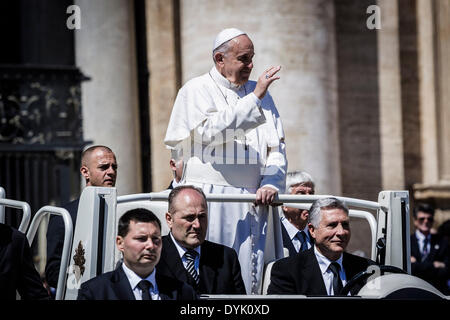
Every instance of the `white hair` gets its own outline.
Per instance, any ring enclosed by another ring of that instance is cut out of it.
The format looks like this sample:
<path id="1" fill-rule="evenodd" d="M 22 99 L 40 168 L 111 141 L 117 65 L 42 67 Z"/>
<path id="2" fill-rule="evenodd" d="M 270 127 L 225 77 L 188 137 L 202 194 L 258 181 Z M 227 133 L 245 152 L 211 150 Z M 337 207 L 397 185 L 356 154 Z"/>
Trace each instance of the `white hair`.
<path id="1" fill-rule="evenodd" d="M 220 46 L 213 50 L 212 56 L 214 63 L 216 63 L 215 56 L 216 53 L 219 52 L 226 56 L 228 52 L 232 47 L 235 44 L 233 43 L 238 43 L 238 40 L 235 38 L 233 38 L 220 45 Z"/>
<path id="2" fill-rule="evenodd" d="M 313 202 L 309 211 L 308 222 L 312 224 L 317 229 L 322 218 L 322 209 L 340 209 L 344 211 L 348 216 L 349 210 L 345 203 L 336 198 L 330 197 L 328 198 L 322 198 L 317 200 Z"/>
<path id="3" fill-rule="evenodd" d="M 314 182 L 310 174 L 306 172 L 302 171 L 294 171 L 292 172 L 288 172 L 286 176 L 286 192 L 290 193 L 292 189 L 292 186 L 295 185 L 299 184 L 299 185 L 307 183 L 311 183 L 314 189 Z"/>

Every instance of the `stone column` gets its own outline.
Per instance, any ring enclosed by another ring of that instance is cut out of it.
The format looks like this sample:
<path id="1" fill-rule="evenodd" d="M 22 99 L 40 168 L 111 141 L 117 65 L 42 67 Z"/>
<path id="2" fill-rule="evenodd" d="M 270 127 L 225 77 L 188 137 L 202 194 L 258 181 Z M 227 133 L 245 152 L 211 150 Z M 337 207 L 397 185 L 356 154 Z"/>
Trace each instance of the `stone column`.
<path id="1" fill-rule="evenodd" d="M 419 92 L 421 132 L 423 183 L 427 184 L 436 183 L 438 180 L 438 168 L 437 131 L 436 100 L 435 93 L 436 89 L 435 78 L 434 49 L 434 27 L 433 6 L 431 1 L 423 0 L 417 0 L 418 24 L 418 37 L 419 81 Z"/>
<path id="2" fill-rule="evenodd" d="M 399 38 L 398 2 L 390 0 L 378 0 L 378 4 L 380 8 L 380 14 L 382 23 L 381 28 L 378 32 L 378 58 L 380 126 L 382 190 L 395 189 L 400 190 L 404 188 L 404 175 L 402 133 L 402 106 L 400 81 Z"/>
<path id="3" fill-rule="evenodd" d="M 336 86 L 336 72 L 334 26 L 334 1 L 300 1 L 294 0 L 242 1 L 232 0 L 224 2 L 199 0 L 195 1 L 181 1 L 182 82 L 206 72 L 212 67 L 212 48 L 215 35 L 224 28 L 236 27 L 247 32 L 255 46 L 254 69 L 250 78 L 255 81 L 265 69 L 273 65 L 281 65 L 280 79 L 269 88 L 279 111 L 284 126 L 289 164 L 288 170 L 303 170 L 308 172 L 315 178 L 317 191 L 323 194 L 330 193 L 339 194 L 341 190 L 338 133 Z"/>
<path id="4" fill-rule="evenodd" d="M 436 27 L 435 34 L 436 65 L 437 99 L 438 139 L 439 161 L 439 182 L 450 185 L 450 106 L 450 77 L 449 73 L 450 67 L 450 2 L 445 0 L 435 1 Z"/>
<path id="5" fill-rule="evenodd" d="M 432 201 L 437 209 L 434 226 L 438 226 L 444 221 L 450 218 L 450 167 L 449 163 L 450 135 L 450 114 L 448 105 L 450 101 L 449 90 L 450 79 L 448 74 L 450 54 L 450 40 L 449 36 L 450 24 L 448 18 L 450 11 L 450 6 L 447 0 L 428 1 L 424 0 L 417 0 L 418 23 L 419 75 L 420 84 L 419 90 L 422 155 L 423 176 L 422 183 L 414 184 L 414 198 L 418 201 Z"/>
<path id="6" fill-rule="evenodd" d="M 176 1 L 158 0 L 146 0 L 146 7 L 147 32 L 148 54 L 148 59 L 150 75 L 150 118 L 152 154 L 152 184 L 154 192 L 167 188 L 173 177 L 169 167 L 170 151 L 164 146 L 164 139 L 172 108 L 178 91 L 180 67 L 177 62 L 179 58 L 177 55 L 176 30 L 178 21 Z"/>
<path id="7" fill-rule="evenodd" d="M 75 31 L 76 54 L 76 64 L 91 80 L 82 83 L 83 127 L 85 140 L 92 140 L 94 144 L 102 144 L 108 146 L 115 152 L 119 166 L 117 182 L 118 194 L 125 194 L 141 192 L 141 176 L 137 88 L 133 2 L 125 0 L 77 0 L 76 4 L 81 8 L 81 29 Z"/>

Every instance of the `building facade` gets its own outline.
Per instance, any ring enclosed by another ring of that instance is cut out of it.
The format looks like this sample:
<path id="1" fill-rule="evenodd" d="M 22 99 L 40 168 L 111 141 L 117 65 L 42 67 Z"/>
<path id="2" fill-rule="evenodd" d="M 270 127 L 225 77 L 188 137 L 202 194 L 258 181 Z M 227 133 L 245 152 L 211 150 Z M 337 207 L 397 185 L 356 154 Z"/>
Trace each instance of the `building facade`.
<path id="1" fill-rule="evenodd" d="M 116 154 L 119 166 L 117 185 L 119 195 L 164 190 L 172 178 L 169 164 L 170 154 L 162 143 L 177 90 L 189 79 L 207 72 L 212 66 L 212 46 L 215 35 L 224 28 L 235 27 L 247 31 L 255 46 L 254 68 L 251 79 L 256 79 L 262 71 L 272 65 L 281 65 L 280 79 L 269 88 L 280 114 L 285 130 L 289 170 L 308 171 L 315 179 L 317 193 L 376 200 L 381 190 L 410 190 L 411 209 L 416 201 L 432 202 L 437 207 L 436 226 L 449 218 L 450 202 L 450 22 L 450 3 L 446 0 L 269 0 L 262 1 L 153 0 L 77 0 L 63 5 L 75 5 L 79 7 L 80 28 L 69 31 L 73 38 L 73 58 L 68 64 L 82 74 L 84 80 L 79 82 L 80 116 L 82 136 L 78 147 L 89 143 L 109 145 Z M 366 255 L 370 252 L 367 240 L 368 224 L 354 220 L 350 251 L 362 246 Z M 26 144 L 4 138 L 8 130 L 0 132 L 0 146 L 5 150 L 15 144 L 23 148 L 35 148 L 39 141 Z M 66 8 L 51 1 L 40 1 L 57 10 Z M 23 14 L 29 11 L 24 1 L 21 8 L 9 9 Z M 74 184 L 69 193 L 76 196 L 81 184 Z M 67 20 L 72 13 L 62 12 Z M 23 66 L 23 61 L 13 62 Z"/>

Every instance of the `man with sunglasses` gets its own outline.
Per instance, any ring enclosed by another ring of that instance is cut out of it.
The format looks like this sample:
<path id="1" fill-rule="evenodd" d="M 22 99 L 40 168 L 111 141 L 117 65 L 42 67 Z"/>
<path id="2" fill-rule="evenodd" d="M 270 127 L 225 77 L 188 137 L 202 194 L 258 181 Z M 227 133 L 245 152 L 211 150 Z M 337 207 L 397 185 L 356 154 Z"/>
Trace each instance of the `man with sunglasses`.
<path id="1" fill-rule="evenodd" d="M 450 275 L 450 270 L 449 266 L 450 254 L 448 243 L 437 235 L 431 232 L 434 220 L 434 209 L 431 205 L 418 203 L 413 212 L 415 231 L 411 236 L 411 266 L 412 274 L 421 278 L 427 281 L 445 294 L 449 294 L 446 288 L 446 282 Z"/>

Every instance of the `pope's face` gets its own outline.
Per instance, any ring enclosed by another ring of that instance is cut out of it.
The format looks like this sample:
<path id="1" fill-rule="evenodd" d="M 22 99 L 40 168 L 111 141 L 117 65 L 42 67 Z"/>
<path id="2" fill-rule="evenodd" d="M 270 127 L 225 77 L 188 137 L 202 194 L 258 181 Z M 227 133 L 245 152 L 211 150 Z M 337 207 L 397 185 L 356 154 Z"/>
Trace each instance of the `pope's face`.
<path id="1" fill-rule="evenodd" d="M 324 256 L 333 261 L 339 258 L 347 246 L 350 239 L 351 234 L 350 232 L 349 217 L 344 210 L 335 208 L 333 209 L 322 209 L 321 212 L 322 217 L 317 228 L 309 224 L 309 230 L 311 235 L 315 240 L 315 244 L 318 249 Z"/>
<path id="2" fill-rule="evenodd" d="M 254 55 L 254 48 L 252 42 L 247 35 L 241 35 L 231 40 L 232 44 L 231 48 L 228 51 L 223 58 L 221 74 L 231 82 L 235 84 L 241 85 L 245 83 L 249 80 L 250 75 L 253 68 L 253 64 L 252 60 Z"/>

